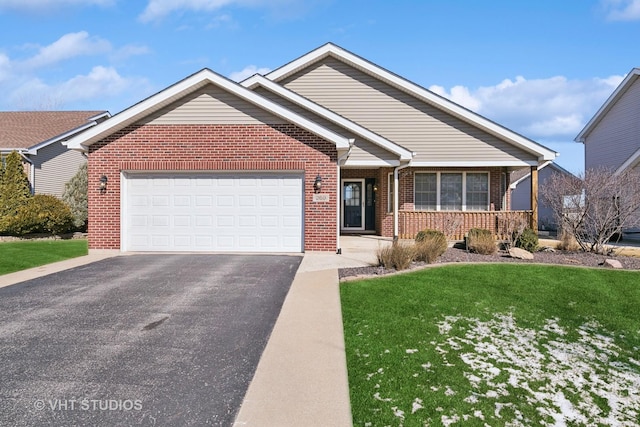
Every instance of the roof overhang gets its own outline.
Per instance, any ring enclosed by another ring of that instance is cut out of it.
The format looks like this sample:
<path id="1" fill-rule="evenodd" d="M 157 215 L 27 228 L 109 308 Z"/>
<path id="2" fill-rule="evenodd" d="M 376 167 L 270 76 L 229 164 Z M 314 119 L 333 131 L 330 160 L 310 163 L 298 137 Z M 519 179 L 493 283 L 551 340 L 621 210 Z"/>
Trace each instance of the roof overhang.
<path id="1" fill-rule="evenodd" d="M 338 125 L 371 142 L 398 156 L 401 161 L 406 160 L 411 160 L 415 154 L 410 151 L 344 117 L 337 114 L 308 99 L 277 84 L 261 75 L 257 74 L 241 82 L 242 85 L 252 90 L 261 87 L 284 98 L 293 103 L 333 123 Z"/>
<path id="2" fill-rule="evenodd" d="M 575 176 L 570 172 L 553 162 L 550 161 L 546 162 L 537 169 L 540 171 L 548 166 L 553 169 L 561 173 L 573 176 Z M 527 174 L 515 181 L 510 184 L 510 189 L 514 189 L 522 182 L 531 176 L 531 172 L 527 173 Z"/>
<path id="3" fill-rule="evenodd" d="M 633 68 L 627 75 L 605 102 L 581 131 L 574 139 L 575 142 L 584 143 L 588 136 L 616 103 L 640 76 L 640 68 Z"/>
<path id="4" fill-rule="evenodd" d="M 83 151 L 88 151 L 88 147 L 113 133 L 137 122 L 191 93 L 210 84 L 214 85 L 234 95 L 316 135 L 335 144 L 337 151 L 349 150 L 349 139 L 323 127 L 287 109 L 228 79 L 208 69 L 203 69 L 119 113 L 105 121 L 68 140 L 66 145 L 70 148 Z"/>
<path id="5" fill-rule="evenodd" d="M 389 71 L 332 43 L 328 43 L 315 50 L 265 75 L 270 80 L 278 82 L 306 67 L 329 56 L 333 57 L 348 64 L 413 96 L 431 105 L 481 129 L 537 157 L 539 162 L 553 160 L 557 157 L 558 153 L 539 144 L 461 106 Z"/>
<path id="6" fill-rule="evenodd" d="M 87 123 L 80 126 L 55 137 L 49 139 L 31 147 L 27 150 L 27 154 L 32 155 L 37 155 L 38 150 L 57 142 L 61 141 L 65 146 L 66 144 L 65 140 L 90 128 L 96 125 L 100 122 L 107 119 L 111 117 L 110 112 L 107 111 L 91 117 L 87 119 Z"/>

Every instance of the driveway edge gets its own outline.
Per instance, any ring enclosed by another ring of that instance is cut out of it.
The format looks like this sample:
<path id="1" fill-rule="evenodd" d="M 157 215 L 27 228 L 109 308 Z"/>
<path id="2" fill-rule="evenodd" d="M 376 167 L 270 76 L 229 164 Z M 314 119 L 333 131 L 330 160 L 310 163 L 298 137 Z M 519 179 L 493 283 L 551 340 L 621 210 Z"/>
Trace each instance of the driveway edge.
<path id="1" fill-rule="evenodd" d="M 269 340 L 235 421 L 234 427 L 257 426 L 261 427 L 306 426 L 352 426 L 342 319 L 337 268 L 318 271 L 299 271 L 296 275 Z"/>
<path id="2" fill-rule="evenodd" d="M 120 255 L 122 253 L 118 250 L 90 250 L 88 255 L 82 256 L 61 261 L 3 275 L 0 275 L 0 288 L 12 285 L 17 283 L 73 268 Z"/>

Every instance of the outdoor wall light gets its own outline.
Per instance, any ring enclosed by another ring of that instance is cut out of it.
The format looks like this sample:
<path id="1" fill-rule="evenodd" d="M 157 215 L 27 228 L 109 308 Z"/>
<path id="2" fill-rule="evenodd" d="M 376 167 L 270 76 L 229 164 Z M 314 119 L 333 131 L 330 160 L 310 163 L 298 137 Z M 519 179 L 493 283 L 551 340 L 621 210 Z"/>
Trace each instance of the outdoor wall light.
<path id="1" fill-rule="evenodd" d="M 100 184 L 99 189 L 101 193 L 102 193 L 106 192 L 108 179 L 106 175 L 102 175 L 100 179 Z"/>
<path id="2" fill-rule="evenodd" d="M 313 186 L 315 193 L 320 193 L 322 184 L 322 179 L 320 175 L 318 174 L 315 179 Z"/>

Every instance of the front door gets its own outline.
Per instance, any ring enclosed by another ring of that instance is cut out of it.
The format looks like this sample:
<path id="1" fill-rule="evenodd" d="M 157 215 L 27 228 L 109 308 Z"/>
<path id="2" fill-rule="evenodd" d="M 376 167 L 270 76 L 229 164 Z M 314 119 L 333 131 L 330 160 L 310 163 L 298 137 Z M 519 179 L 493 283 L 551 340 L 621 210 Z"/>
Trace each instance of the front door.
<path id="1" fill-rule="evenodd" d="M 364 195 L 363 191 L 364 187 L 364 179 L 351 179 L 349 180 L 343 180 L 342 187 L 342 228 L 345 230 L 364 230 L 364 210 L 365 206 L 364 201 Z"/>

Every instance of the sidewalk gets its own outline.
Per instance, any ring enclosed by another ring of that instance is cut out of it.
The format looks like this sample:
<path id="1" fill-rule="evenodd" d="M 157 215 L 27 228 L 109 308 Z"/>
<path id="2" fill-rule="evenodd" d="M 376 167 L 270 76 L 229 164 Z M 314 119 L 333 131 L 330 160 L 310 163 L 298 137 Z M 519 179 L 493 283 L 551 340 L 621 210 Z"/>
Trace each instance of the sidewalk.
<path id="1" fill-rule="evenodd" d="M 305 255 L 290 289 L 237 417 L 233 427 L 245 427 L 332 426 L 347 427 L 352 425 L 339 291 L 338 268 L 354 266 L 366 266 L 376 261 L 375 252 L 379 245 L 391 244 L 389 240 L 373 236 L 353 237 L 341 236 L 342 255 L 309 252 Z"/>

